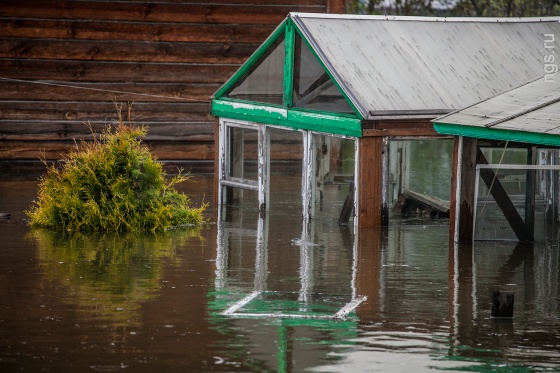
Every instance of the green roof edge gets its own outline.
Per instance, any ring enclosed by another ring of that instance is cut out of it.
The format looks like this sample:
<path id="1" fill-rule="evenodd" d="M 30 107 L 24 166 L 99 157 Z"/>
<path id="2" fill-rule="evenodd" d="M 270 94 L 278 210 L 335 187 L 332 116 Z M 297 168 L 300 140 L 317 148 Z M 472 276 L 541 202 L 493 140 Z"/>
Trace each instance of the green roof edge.
<path id="1" fill-rule="evenodd" d="M 321 112 L 315 112 L 292 109 L 289 110 L 281 106 L 277 106 L 229 99 L 214 99 L 212 102 L 212 113 L 214 116 L 248 121 L 281 126 L 296 130 L 300 129 L 354 137 L 362 137 L 361 119 Z"/>
<path id="2" fill-rule="evenodd" d="M 459 136 L 469 137 L 481 139 L 495 140 L 510 141 L 543 145 L 556 146 L 560 146 L 560 135 L 546 134 L 512 130 L 470 126 L 438 122 L 434 122 L 433 127 L 437 133 Z"/>

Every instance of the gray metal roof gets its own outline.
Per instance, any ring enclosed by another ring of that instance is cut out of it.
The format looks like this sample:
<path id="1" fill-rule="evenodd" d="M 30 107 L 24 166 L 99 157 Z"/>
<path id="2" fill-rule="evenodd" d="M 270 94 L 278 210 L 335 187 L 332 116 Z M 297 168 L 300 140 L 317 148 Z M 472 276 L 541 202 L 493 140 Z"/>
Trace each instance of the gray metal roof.
<path id="1" fill-rule="evenodd" d="M 449 125 L 484 128 L 496 130 L 506 130 L 527 132 L 537 134 L 560 135 L 560 73 L 547 75 L 510 91 L 434 120 L 435 123 L 441 123 Z"/>
<path id="2" fill-rule="evenodd" d="M 560 17 L 538 18 L 503 18 L 499 19 L 477 18 L 455 18 L 395 17 L 291 13 L 290 16 L 342 89 L 366 119 L 372 119 L 388 113 L 394 114 L 433 113 L 460 109 L 519 86 L 543 75 L 544 57 L 554 51 L 560 54 Z"/>

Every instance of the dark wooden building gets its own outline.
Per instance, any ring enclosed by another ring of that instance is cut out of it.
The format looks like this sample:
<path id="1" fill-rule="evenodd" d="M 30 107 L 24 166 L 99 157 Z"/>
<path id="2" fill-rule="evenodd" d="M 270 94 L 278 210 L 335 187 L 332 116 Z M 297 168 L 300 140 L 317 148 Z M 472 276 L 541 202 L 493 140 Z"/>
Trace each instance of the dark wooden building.
<path id="1" fill-rule="evenodd" d="M 214 157 L 214 126 L 210 111 L 210 97 L 241 65 L 291 11 L 314 12 L 344 12 L 344 0 L 214 0 L 210 2 L 173 0 L 140 2 L 124 0 L 52 1 L 33 0 L 25 1 L 5 0 L 0 7 L 0 174 L 23 174 L 38 168 L 40 156 L 54 161 L 74 146 L 75 140 L 91 138 L 88 122 L 96 133 L 116 119 L 115 103 L 132 103 L 132 118 L 135 123 L 149 125 L 149 133 L 145 141 L 160 160 L 186 162 L 187 169 L 196 172 L 213 170 Z"/>

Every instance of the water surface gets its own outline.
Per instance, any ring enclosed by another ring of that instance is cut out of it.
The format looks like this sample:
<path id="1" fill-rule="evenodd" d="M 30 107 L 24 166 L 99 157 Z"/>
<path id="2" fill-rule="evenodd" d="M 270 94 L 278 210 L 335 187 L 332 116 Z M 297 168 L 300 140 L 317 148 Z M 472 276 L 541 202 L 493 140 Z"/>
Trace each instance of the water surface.
<path id="1" fill-rule="evenodd" d="M 0 220 L 0 371 L 21 371 L 239 372 L 345 372 L 454 371 L 505 372 L 560 371 L 559 249 L 557 241 L 526 246 L 509 243 L 477 243 L 472 246 L 449 247 L 447 222 L 420 218 L 404 220 L 393 218 L 389 229 L 354 229 L 325 216 L 306 227 L 300 216 L 299 190 L 291 187 L 295 181 L 288 179 L 275 195 L 271 213 L 262 220 L 250 204 L 223 209 L 217 222 L 212 205 L 208 212 L 209 223 L 199 227 L 179 229 L 156 236 L 107 235 L 67 236 L 28 228 L 23 211 L 29 208 L 37 190 L 35 181 L 0 181 L 0 212 L 11 212 L 11 220 Z M 490 319 L 492 291 L 497 289 L 515 292 L 515 316 L 513 320 Z M 212 201 L 212 178 L 196 175 L 198 182 L 184 189 Z M 363 300 L 355 310 L 342 318 L 334 317 L 341 308 L 356 300 Z M 228 315 L 223 314 L 236 305 L 241 305 Z M 254 296 L 244 304 L 238 303 L 249 296 Z"/>

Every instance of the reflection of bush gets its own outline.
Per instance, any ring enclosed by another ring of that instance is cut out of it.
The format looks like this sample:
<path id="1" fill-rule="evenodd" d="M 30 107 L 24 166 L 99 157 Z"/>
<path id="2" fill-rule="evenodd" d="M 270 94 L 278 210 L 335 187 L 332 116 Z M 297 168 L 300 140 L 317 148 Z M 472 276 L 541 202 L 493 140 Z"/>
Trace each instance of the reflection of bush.
<path id="1" fill-rule="evenodd" d="M 62 283 L 66 293 L 65 302 L 77 305 L 80 312 L 84 312 L 86 317 L 110 322 L 116 326 L 134 325 L 139 323 L 139 310 L 142 303 L 156 296 L 159 288 L 164 258 L 178 265 L 178 260 L 175 256 L 177 248 L 185 245 L 189 239 L 200 238 L 200 231 L 197 227 L 172 231 L 159 235 L 109 235 L 97 234 L 87 235 L 79 234 L 67 235 L 45 230 L 32 230 L 30 236 L 36 239 L 38 246 L 38 259 L 46 279 L 55 283 Z"/>

